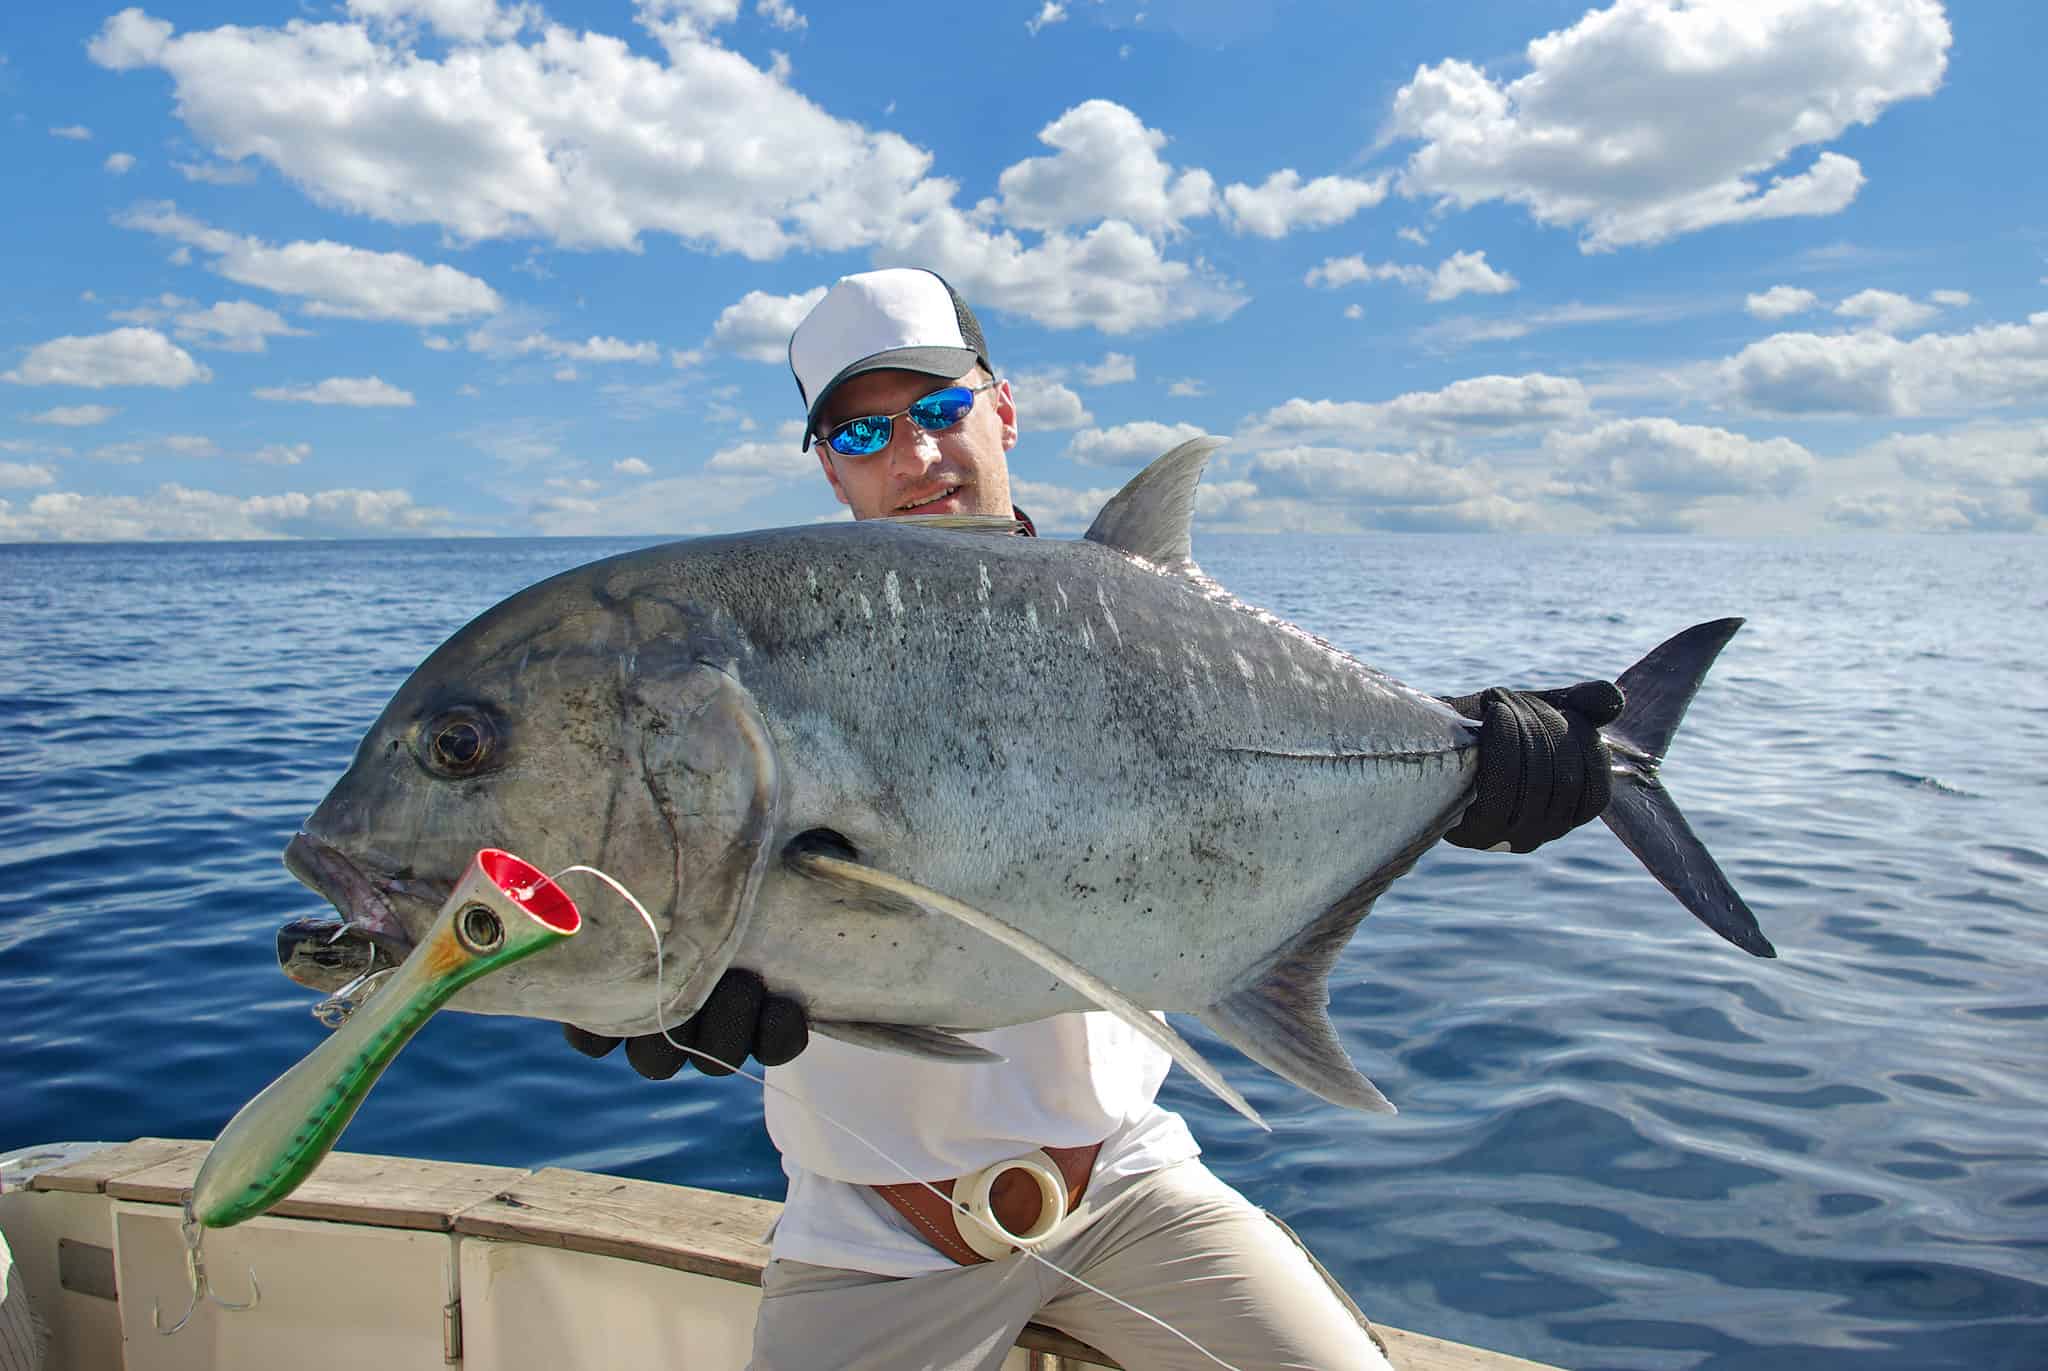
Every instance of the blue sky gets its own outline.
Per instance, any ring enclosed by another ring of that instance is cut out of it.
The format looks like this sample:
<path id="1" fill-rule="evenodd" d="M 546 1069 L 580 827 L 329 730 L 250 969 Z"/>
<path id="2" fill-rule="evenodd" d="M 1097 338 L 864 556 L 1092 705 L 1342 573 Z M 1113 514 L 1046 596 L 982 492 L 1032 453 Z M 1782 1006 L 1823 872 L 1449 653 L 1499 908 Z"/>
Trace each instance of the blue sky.
<path id="1" fill-rule="evenodd" d="M 0 313 L 0 540 L 698 532 L 841 516 L 792 426 L 800 411 L 781 349 L 808 300 L 837 276 L 879 265 L 933 266 L 974 302 L 1023 413 L 1012 469 L 1022 504 L 1051 529 L 1075 529 L 1147 459 L 1196 430 L 1228 436 L 1197 511 L 1206 529 L 1821 532 L 1858 529 L 2034 531 L 2048 527 L 2048 144 L 2037 82 L 2048 12 L 2023 0 L 1764 0 L 1426 5 L 1101 0 L 820 6 L 800 0 L 652 0 L 636 5 L 405 0 L 17 7 L 0 33 L 0 152 L 11 194 L 0 237 L 11 271 Z"/>

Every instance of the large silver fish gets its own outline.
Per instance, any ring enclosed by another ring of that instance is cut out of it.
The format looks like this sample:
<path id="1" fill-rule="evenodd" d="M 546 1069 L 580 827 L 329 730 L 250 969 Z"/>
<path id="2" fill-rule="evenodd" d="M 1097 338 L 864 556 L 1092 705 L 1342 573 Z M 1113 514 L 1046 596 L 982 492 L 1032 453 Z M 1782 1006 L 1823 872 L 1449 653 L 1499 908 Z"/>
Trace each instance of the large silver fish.
<path id="1" fill-rule="evenodd" d="M 1456 822 L 1474 790 L 1475 724 L 1279 618 L 1239 603 L 1192 565 L 1188 530 L 1195 486 L 1214 439 L 1172 450 L 1112 498 L 1082 542 L 1007 537 L 1009 521 L 867 521 L 704 538 L 612 557 L 519 591 L 453 635 L 401 687 L 285 857 L 290 870 L 337 905 L 348 925 L 329 943 L 301 924 L 280 937 L 289 973 L 324 990 L 358 972 L 373 945 L 394 962 L 423 930 L 479 847 L 509 847 L 547 871 L 589 862 L 617 876 L 647 904 L 661 935 L 666 975 L 657 1001 L 655 944 L 641 921 L 610 895 L 576 891 L 587 921 L 580 937 L 459 993 L 452 1008 L 556 1019 L 612 1036 L 650 1032 L 694 1012 L 727 966 L 745 966 L 805 1004 L 817 1032 L 906 1050 L 973 1059 L 980 1051 L 953 1035 L 1106 1004 L 1141 1023 L 1228 1097 L 1234 1096 L 1149 1009 L 1192 1013 L 1244 1053 L 1322 1097 L 1359 1108 L 1389 1107 L 1349 1060 L 1326 1017 L 1329 969 L 1376 897 Z M 1681 633 L 1621 677 L 1629 707 L 1606 731 L 1617 761 L 1609 824 L 1703 922 L 1750 953 L 1773 955 L 1755 921 L 1657 782 L 1656 765 L 1703 674 L 1739 619 Z"/>

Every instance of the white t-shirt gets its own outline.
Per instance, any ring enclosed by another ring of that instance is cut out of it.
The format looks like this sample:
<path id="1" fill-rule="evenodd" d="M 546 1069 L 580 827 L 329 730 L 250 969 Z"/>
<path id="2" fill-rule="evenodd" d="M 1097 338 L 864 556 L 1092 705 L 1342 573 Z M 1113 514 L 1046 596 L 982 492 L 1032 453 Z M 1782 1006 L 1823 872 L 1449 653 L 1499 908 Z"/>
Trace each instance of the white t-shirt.
<path id="1" fill-rule="evenodd" d="M 1064 1014 L 1028 1024 L 962 1036 L 1008 1059 L 1004 1063 L 963 1065 L 857 1047 L 818 1036 L 793 1063 L 767 1071 L 766 1122 L 789 1179 L 787 1200 L 773 1237 L 773 1256 L 894 1277 L 952 1268 L 955 1263 L 925 1242 L 870 1186 L 911 1179 L 948 1179 L 1043 1146 L 1074 1147 L 1101 1142 L 1094 1180 L 1141 1174 L 1199 1155 L 1199 1148 L 1180 1116 L 1159 1107 L 1154 1098 L 1172 1062 L 1165 1052 L 1106 1012 Z M 827 1121 L 827 1115 L 854 1130 L 902 1169 Z"/>

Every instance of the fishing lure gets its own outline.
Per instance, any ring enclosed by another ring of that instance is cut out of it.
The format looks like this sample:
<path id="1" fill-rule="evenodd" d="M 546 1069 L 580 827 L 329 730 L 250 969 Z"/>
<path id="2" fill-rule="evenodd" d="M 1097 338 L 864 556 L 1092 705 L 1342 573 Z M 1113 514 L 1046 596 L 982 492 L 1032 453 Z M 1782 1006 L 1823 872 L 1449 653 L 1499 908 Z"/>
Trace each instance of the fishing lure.
<path id="1" fill-rule="evenodd" d="M 198 1243 L 204 1229 L 229 1227 L 266 1212 L 296 1189 L 333 1147 L 386 1067 L 425 1021 L 463 987 L 577 933 L 583 920 L 574 902 L 542 871 L 502 849 L 482 849 L 476 856 L 418 945 L 328 1038 L 241 1108 L 220 1133 L 200 1168 L 187 1207 L 185 1227 L 193 1302 L 210 1297 Z"/>

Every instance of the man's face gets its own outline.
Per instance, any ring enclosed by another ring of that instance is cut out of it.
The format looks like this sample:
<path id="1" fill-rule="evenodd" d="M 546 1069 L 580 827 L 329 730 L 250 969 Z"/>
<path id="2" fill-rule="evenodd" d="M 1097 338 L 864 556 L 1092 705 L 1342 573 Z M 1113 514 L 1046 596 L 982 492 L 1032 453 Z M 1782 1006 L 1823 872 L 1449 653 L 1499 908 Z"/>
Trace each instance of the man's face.
<path id="1" fill-rule="evenodd" d="M 1016 410 L 1007 381 L 976 395 L 973 409 L 962 422 L 940 433 L 926 433 L 900 414 L 910 403 L 950 383 L 925 374 L 885 370 L 857 376 L 838 387 L 820 418 L 819 430 L 829 433 L 834 426 L 864 415 L 895 414 L 890 443 L 878 452 L 860 457 L 841 456 L 820 440 L 813 445 L 836 496 L 859 519 L 917 514 L 977 514 L 1010 517 L 1012 509 L 1006 454 L 1018 437 Z M 989 379 L 977 366 L 953 383 L 973 388 Z"/>

